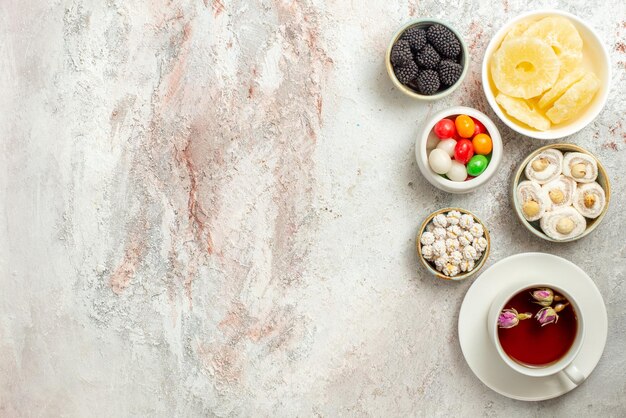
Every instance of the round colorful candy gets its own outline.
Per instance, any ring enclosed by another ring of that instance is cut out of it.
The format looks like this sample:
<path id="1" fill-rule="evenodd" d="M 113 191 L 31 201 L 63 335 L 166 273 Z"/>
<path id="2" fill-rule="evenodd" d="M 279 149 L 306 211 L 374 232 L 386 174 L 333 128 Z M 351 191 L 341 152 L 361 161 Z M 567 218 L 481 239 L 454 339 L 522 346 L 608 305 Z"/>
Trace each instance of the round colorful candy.
<path id="1" fill-rule="evenodd" d="M 443 174 L 447 173 L 451 166 L 452 161 L 450 156 L 443 150 L 436 148 L 430 152 L 428 159 L 431 168 L 435 173 L 439 174 Z"/>
<path id="2" fill-rule="evenodd" d="M 455 126 L 458 134 L 463 138 L 470 138 L 474 135 L 475 126 L 474 122 L 469 116 L 465 115 L 458 115 L 455 120 Z"/>
<path id="3" fill-rule="evenodd" d="M 467 165 L 467 171 L 469 175 L 475 177 L 483 173 L 486 169 L 488 165 L 488 159 L 483 155 L 475 155 L 471 159 Z"/>
<path id="4" fill-rule="evenodd" d="M 489 154 L 492 150 L 492 141 L 489 135 L 481 133 L 473 137 L 472 142 L 475 153 L 481 155 L 485 155 Z"/>
<path id="5" fill-rule="evenodd" d="M 439 141 L 439 142 L 436 147 L 436 148 L 444 150 L 450 157 L 454 156 L 455 149 L 457 141 L 453 139 L 446 139 Z"/>
<path id="6" fill-rule="evenodd" d="M 443 139 L 453 138 L 456 133 L 455 123 L 452 120 L 444 118 L 437 123 L 434 128 L 434 132 L 438 138 Z"/>
<path id="7" fill-rule="evenodd" d="M 467 139 L 462 139 L 457 142 L 454 153 L 454 158 L 458 161 L 463 164 L 467 164 L 474 155 L 474 151 L 473 146 L 471 141 Z"/>
<path id="8" fill-rule="evenodd" d="M 487 133 L 487 131 L 485 127 L 482 122 L 473 117 L 471 117 L 471 118 L 475 125 L 473 137 L 474 136 L 482 133 L 483 134 Z"/>
<path id="9" fill-rule="evenodd" d="M 464 182 L 467 177 L 467 171 L 465 165 L 453 159 L 451 166 L 446 175 L 450 180 L 457 182 Z"/>

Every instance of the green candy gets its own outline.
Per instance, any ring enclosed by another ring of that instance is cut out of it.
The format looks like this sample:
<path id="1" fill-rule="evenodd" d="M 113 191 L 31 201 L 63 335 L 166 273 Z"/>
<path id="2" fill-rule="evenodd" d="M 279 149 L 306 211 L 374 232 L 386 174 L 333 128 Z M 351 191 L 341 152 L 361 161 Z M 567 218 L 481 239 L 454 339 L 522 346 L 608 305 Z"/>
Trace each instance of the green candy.
<path id="1" fill-rule="evenodd" d="M 483 155 L 474 155 L 470 160 L 467 165 L 467 171 L 469 175 L 475 177 L 483 173 L 486 169 L 489 163 L 488 158 Z"/>

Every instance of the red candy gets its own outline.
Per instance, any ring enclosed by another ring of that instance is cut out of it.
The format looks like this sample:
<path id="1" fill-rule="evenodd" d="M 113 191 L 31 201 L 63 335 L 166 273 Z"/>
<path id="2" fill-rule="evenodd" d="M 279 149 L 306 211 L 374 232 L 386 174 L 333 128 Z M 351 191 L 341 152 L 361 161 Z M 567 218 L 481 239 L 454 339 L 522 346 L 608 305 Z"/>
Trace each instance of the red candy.
<path id="1" fill-rule="evenodd" d="M 434 128 L 434 132 L 438 138 L 443 139 L 453 138 L 456 134 L 455 124 L 452 120 L 448 119 L 442 119 L 436 124 Z"/>
<path id="2" fill-rule="evenodd" d="M 475 118 L 471 118 L 474 122 L 474 131 L 473 136 L 475 136 L 482 133 L 486 135 L 487 131 L 485 127 L 480 121 Z"/>
<path id="3" fill-rule="evenodd" d="M 462 139 L 457 142 L 454 153 L 454 159 L 462 163 L 463 164 L 467 164 L 474 154 L 473 144 L 470 140 L 466 139 Z"/>

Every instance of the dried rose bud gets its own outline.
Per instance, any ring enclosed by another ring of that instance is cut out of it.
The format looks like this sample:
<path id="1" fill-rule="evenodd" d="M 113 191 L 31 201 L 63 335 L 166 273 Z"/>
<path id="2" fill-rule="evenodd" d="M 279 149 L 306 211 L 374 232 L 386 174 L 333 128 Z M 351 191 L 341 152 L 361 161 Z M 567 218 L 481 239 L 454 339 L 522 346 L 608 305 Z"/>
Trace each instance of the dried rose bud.
<path id="1" fill-rule="evenodd" d="M 550 307 L 545 307 L 538 311 L 535 317 L 541 325 L 542 327 L 549 324 L 558 322 L 558 315 L 554 308 Z"/>
<path id="2" fill-rule="evenodd" d="M 557 313 L 562 311 L 565 307 L 569 305 L 569 303 L 565 303 L 565 304 L 560 303 L 554 306 L 554 311 L 557 312 Z"/>
<path id="3" fill-rule="evenodd" d="M 554 295 L 552 289 L 546 288 L 541 288 L 543 289 L 538 289 L 531 292 L 531 296 L 535 299 L 535 303 L 545 307 L 549 306 L 553 303 Z"/>
<path id="4" fill-rule="evenodd" d="M 532 314 L 528 313 L 524 313 L 520 314 L 513 308 L 509 309 L 504 309 L 498 317 L 498 328 L 511 328 L 518 325 L 520 320 L 524 320 L 532 317 Z"/>

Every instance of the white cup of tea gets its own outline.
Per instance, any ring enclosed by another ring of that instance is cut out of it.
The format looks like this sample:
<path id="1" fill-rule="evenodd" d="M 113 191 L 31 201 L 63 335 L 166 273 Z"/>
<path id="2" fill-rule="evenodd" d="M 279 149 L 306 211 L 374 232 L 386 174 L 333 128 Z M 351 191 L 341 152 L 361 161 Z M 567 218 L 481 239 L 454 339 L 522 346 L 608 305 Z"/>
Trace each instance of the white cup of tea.
<path id="1" fill-rule="evenodd" d="M 584 339 L 584 328 L 583 313 L 575 299 L 566 291 L 560 287 L 545 281 L 531 284 L 506 286 L 493 300 L 487 317 L 487 323 L 490 339 L 504 363 L 517 372 L 532 377 L 543 377 L 562 373 L 577 386 L 586 378 L 576 365 L 576 359 Z M 551 289 L 560 302 L 554 301 L 551 306 L 559 304 L 565 305 L 556 322 L 542 326 L 536 317 L 538 311 L 544 307 L 534 300 L 531 293 L 541 289 Z M 504 329 L 498 326 L 498 319 L 501 311 L 512 308 L 522 313 L 530 313 L 531 317 L 520 321 L 515 327 Z"/>

